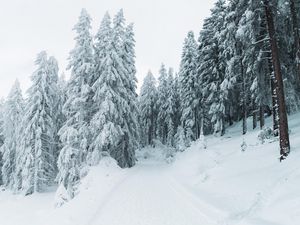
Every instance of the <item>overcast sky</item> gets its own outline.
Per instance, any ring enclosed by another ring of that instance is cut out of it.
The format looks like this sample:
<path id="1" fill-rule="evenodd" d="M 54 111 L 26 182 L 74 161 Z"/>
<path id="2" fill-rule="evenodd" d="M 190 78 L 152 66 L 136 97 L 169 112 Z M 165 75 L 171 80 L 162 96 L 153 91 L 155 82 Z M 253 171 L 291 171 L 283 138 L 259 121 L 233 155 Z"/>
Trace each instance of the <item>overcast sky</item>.
<path id="1" fill-rule="evenodd" d="M 122 7 L 127 21 L 135 23 L 136 51 L 136 56 L 137 76 L 140 83 L 150 68 L 157 77 L 157 72 L 162 62 L 169 67 L 173 67 L 177 72 L 179 65 L 182 46 L 184 38 L 189 30 L 193 30 L 197 37 L 202 25 L 203 19 L 210 15 L 210 9 L 216 0 L 94 0 L 0 0 L 0 73 L 0 97 L 6 97 L 10 89 L 16 78 L 20 81 L 23 92 L 30 86 L 30 76 L 34 70 L 34 61 L 37 53 L 44 50 L 58 59 L 60 68 L 60 73 L 65 70 L 66 65 L 69 52 L 74 46 L 74 33 L 72 29 L 78 18 L 81 8 L 86 8 L 93 19 L 92 23 L 93 27 L 93 34 L 95 33 L 105 12 L 108 11 L 113 16 Z"/>

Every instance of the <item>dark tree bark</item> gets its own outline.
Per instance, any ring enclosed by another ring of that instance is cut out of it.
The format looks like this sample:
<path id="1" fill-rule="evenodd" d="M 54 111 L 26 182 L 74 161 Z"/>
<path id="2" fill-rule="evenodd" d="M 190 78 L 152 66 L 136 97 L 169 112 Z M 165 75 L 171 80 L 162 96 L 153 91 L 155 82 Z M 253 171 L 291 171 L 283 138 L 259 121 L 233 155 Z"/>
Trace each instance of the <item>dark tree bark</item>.
<path id="1" fill-rule="evenodd" d="M 244 66 L 241 57 L 240 62 L 241 69 L 242 81 L 242 102 L 243 118 L 243 123 L 242 127 L 243 129 L 242 133 L 244 136 L 247 132 L 247 102 L 246 85 L 246 81 L 244 71 Z"/>
<path id="2" fill-rule="evenodd" d="M 276 38 L 275 28 L 274 23 L 273 14 L 269 0 L 264 0 L 264 4 L 267 21 L 268 33 L 269 33 L 273 65 L 276 82 L 276 91 L 278 103 L 279 123 L 279 128 L 280 150 L 280 160 L 284 160 L 290 152 L 290 146 L 288 128 L 288 123 L 286 109 L 284 91 L 283 81 L 281 71 L 278 49 Z"/>
<path id="3" fill-rule="evenodd" d="M 231 104 L 229 106 L 229 113 L 228 118 L 229 122 L 229 126 L 232 126 L 233 124 L 233 114 L 232 116 L 233 112 L 233 108 Z"/>
<path id="4" fill-rule="evenodd" d="M 265 125 L 265 119 L 264 114 L 265 108 L 263 104 L 262 103 L 259 110 L 260 116 L 260 129 L 263 129 Z"/>
<path id="5" fill-rule="evenodd" d="M 253 107 L 252 116 L 253 120 L 253 124 L 251 125 L 253 125 L 253 129 L 256 129 L 257 125 L 257 109 L 256 105 L 255 100 L 251 101 L 254 103 L 252 103 Z"/>
<path id="6" fill-rule="evenodd" d="M 273 71 L 271 71 L 271 85 L 272 103 L 272 108 L 273 124 L 273 128 L 274 136 L 276 136 L 276 138 L 279 134 L 279 122 L 278 107 L 277 90 L 276 82 L 275 77 Z"/>

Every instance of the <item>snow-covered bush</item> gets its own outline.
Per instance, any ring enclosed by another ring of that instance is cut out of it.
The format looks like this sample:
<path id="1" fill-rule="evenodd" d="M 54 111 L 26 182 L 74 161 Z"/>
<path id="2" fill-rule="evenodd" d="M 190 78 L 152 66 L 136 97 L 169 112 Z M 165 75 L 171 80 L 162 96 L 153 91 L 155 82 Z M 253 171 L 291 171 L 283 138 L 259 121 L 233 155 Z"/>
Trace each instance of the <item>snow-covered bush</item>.
<path id="1" fill-rule="evenodd" d="M 60 207 L 70 200 L 69 194 L 68 194 L 66 189 L 63 184 L 60 184 L 56 192 L 54 202 L 55 207 Z"/>
<path id="2" fill-rule="evenodd" d="M 241 144 L 241 151 L 244 152 L 247 150 L 247 144 L 244 138 L 243 141 Z"/>
<path id="3" fill-rule="evenodd" d="M 262 143 L 260 144 L 264 144 L 266 140 L 268 140 L 272 138 L 273 136 L 274 138 L 274 133 L 272 129 L 273 128 L 267 127 L 263 128 L 265 129 L 259 131 L 258 136 L 258 140 Z"/>
<path id="4" fill-rule="evenodd" d="M 181 126 L 180 125 L 177 129 L 177 133 L 175 135 L 175 145 L 177 150 L 180 151 L 184 151 L 188 146 L 187 140 L 184 132 L 184 128 Z"/>

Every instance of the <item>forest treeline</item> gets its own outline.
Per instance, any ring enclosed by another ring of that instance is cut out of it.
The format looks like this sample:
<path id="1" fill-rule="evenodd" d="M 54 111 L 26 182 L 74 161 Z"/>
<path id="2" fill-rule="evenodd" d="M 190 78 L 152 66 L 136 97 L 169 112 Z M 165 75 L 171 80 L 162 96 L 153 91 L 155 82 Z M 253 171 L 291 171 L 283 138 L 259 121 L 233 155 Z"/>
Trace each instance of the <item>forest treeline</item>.
<path id="1" fill-rule="evenodd" d="M 135 151 L 142 147 L 160 142 L 177 151 L 182 151 L 202 135 L 224 135 L 228 127 L 242 120 L 241 135 L 245 135 L 248 129 L 259 127 L 265 129 L 265 116 L 273 116 L 273 135 L 279 136 L 281 160 L 287 157 L 290 150 L 288 132 L 287 113 L 296 112 L 299 107 L 300 77 L 299 0 L 284 1 L 252 0 L 232 0 L 228 2 L 218 0 L 211 11 L 211 15 L 206 19 L 198 37 L 190 31 L 184 41 L 180 67 L 176 74 L 173 69 L 162 65 L 158 74 L 158 82 L 150 70 L 145 78 L 138 97 L 137 92 L 137 83 L 135 63 L 135 44 L 133 24 L 126 24 L 122 9 L 112 18 L 106 13 L 96 34 L 91 34 L 91 18 L 84 8 L 80 14 L 78 23 L 74 26 L 75 38 L 75 48 L 70 52 L 68 69 L 72 73 L 68 82 L 59 74 L 57 60 L 45 52 L 39 53 L 35 62 L 37 68 L 31 76 L 32 84 L 24 99 L 17 80 L 1 108 L 1 181 L 4 187 L 16 193 L 30 194 L 44 191 L 48 186 L 58 183 L 59 189 L 64 191 L 66 201 L 76 195 L 80 179 L 86 175 L 89 166 L 97 165 L 102 157 L 110 156 L 116 160 L 121 167 L 133 167 L 136 161 Z M 251 117 L 253 122 L 251 128 L 247 128 L 247 120 Z"/>

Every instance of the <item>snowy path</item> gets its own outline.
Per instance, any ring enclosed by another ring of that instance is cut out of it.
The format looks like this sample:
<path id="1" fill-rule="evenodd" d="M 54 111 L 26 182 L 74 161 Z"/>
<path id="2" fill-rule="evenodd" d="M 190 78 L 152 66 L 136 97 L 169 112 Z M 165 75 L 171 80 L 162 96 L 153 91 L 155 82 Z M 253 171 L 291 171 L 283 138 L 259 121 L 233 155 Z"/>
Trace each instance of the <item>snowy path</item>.
<path id="1" fill-rule="evenodd" d="M 201 225 L 205 225 L 216 224 L 203 213 L 193 202 L 186 199 L 182 194 L 182 190 L 176 187 L 166 173 L 166 165 L 161 165 L 148 163 L 144 163 L 135 167 L 129 177 L 111 192 L 109 197 L 99 205 L 99 207 L 95 215 L 88 221 L 87 225 L 128 225 Z"/>

